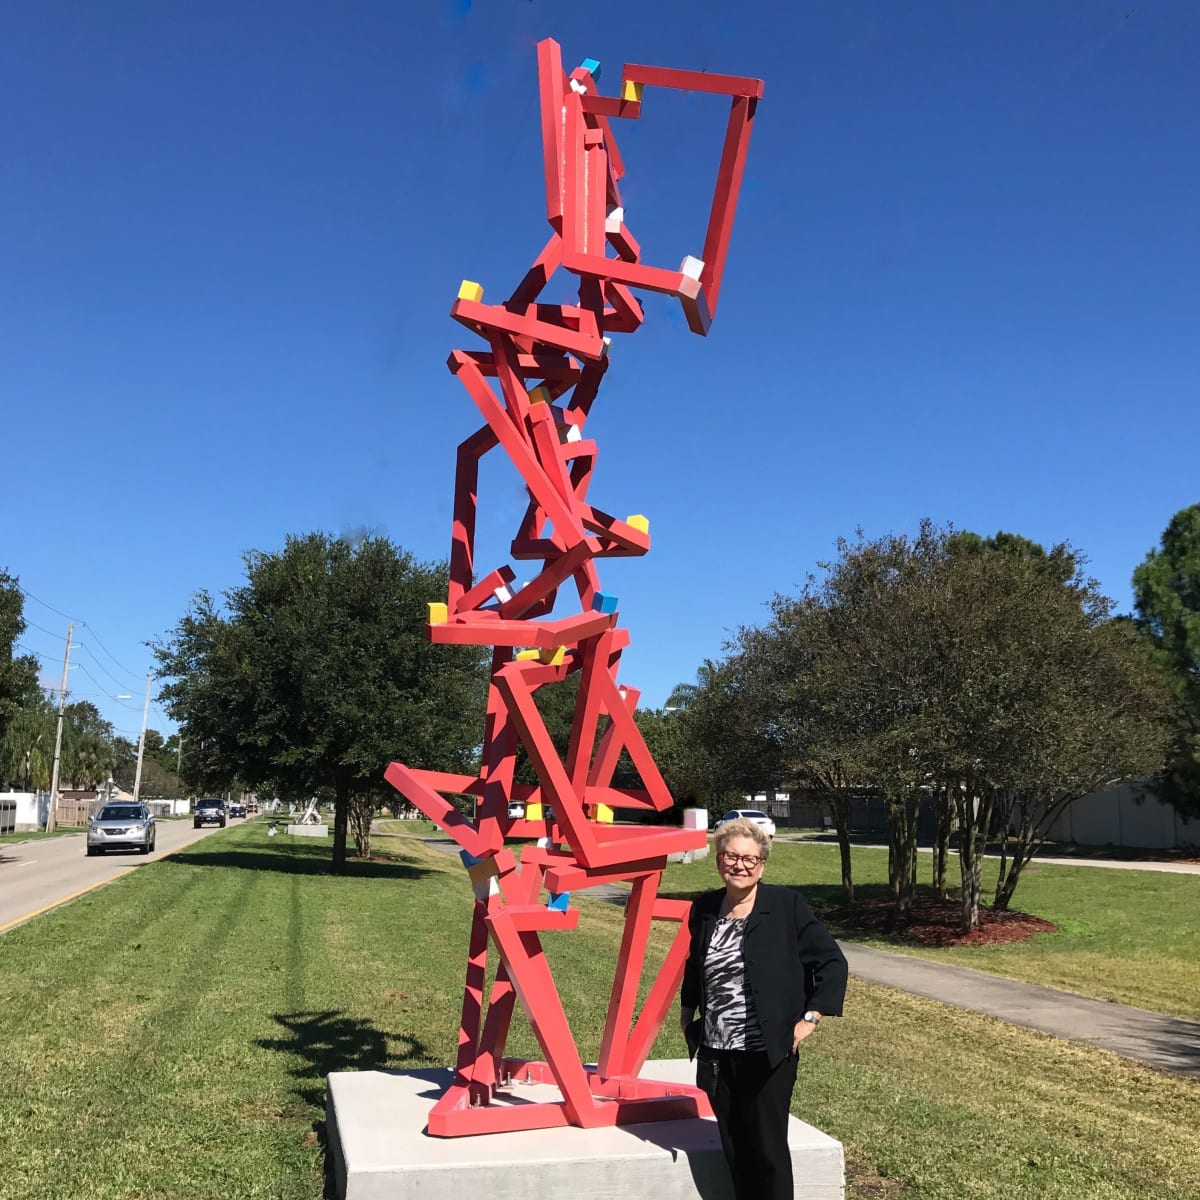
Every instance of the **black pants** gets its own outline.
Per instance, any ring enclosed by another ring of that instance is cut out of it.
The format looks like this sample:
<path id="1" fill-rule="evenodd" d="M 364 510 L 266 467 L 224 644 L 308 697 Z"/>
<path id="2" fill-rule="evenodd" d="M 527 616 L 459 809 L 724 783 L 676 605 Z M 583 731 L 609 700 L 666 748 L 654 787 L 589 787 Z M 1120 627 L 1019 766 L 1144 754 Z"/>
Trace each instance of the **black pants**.
<path id="1" fill-rule="evenodd" d="M 725 1155 L 732 1177 L 736 1200 L 793 1200 L 793 1174 L 787 1139 L 790 1102 L 797 1071 L 798 1056 L 792 1053 L 772 1070 L 765 1052 L 727 1050 L 719 1051 L 704 1047 L 699 1050 L 698 1083 L 708 1093 L 716 1116 Z"/>

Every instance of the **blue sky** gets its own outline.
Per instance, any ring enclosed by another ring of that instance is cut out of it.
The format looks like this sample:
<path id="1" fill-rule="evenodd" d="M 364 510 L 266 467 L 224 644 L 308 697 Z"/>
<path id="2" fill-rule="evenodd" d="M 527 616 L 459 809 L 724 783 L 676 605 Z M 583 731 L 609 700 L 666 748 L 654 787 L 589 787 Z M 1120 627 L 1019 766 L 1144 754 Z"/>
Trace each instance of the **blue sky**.
<path id="1" fill-rule="evenodd" d="M 591 498 L 607 511 L 647 513 L 655 543 L 648 558 L 602 566 L 633 639 L 621 676 L 657 705 L 777 591 L 794 591 L 842 535 L 912 530 L 923 516 L 987 534 L 1003 527 L 1047 543 L 1070 539 L 1122 609 L 1130 606 L 1129 577 L 1174 513 L 1198 496 L 1200 259 L 1200 15 L 1190 3 L 1091 2 L 755 4 L 439 0 L 435 3 L 43 3 L 6 6 L 0 25 L 0 377 L 5 445 L 0 560 L 29 589 L 27 645 L 57 682 L 67 614 L 86 622 L 71 688 L 136 737 L 150 640 L 170 630 L 200 587 L 219 592 L 240 582 L 244 550 L 279 548 L 288 532 L 377 530 L 428 560 L 447 554 L 454 448 L 478 420 L 444 362 L 472 338 L 446 315 L 461 277 L 506 296 L 545 241 L 534 46 L 553 35 L 570 65 L 594 56 L 610 93 L 626 60 L 765 78 L 719 313 L 707 340 L 690 334 L 672 304 L 652 298 L 640 333 L 621 338 L 589 428 L 601 446 Z M 651 262 L 670 266 L 699 249 L 724 118 L 721 100 L 648 91 L 642 121 L 621 125 L 627 218 Z M 517 480 L 498 461 L 483 474 L 480 560 L 498 566 L 523 504 Z"/>

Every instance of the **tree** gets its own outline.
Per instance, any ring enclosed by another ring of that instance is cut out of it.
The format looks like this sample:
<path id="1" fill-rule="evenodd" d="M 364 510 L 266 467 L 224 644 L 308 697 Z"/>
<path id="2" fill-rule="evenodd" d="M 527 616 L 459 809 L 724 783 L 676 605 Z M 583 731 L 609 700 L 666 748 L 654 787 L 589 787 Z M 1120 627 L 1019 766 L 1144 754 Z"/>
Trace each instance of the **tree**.
<path id="1" fill-rule="evenodd" d="M 1082 573 L 1082 559 L 1065 544 L 1047 551 L 1025 539 L 1003 533 L 989 540 L 924 523 L 917 534 L 838 542 L 838 557 L 796 597 L 775 596 L 768 625 L 740 633 L 729 667 L 727 728 L 749 730 L 743 748 L 833 794 L 871 786 L 887 800 L 890 821 L 889 886 L 900 918 L 911 906 L 916 880 L 917 816 L 923 798 L 952 811 L 959 838 L 964 931 L 979 922 L 982 857 L 994 825 L 1017 824 L 1017 848 L 1003 861 L 995 905 L 1007 906 L 1022 870 L 1063 808 L 1109 778 L 1150 769 L 1163 747 L 1162 695 L 1145 656 L 1121 625 L 1109 619 L 1111 604 Z M 850 897 L 848 840 L 842 836 L 844 887 Z"/>
<path id="2" fill-rule="evenodd" d="M 96 789 L 107 779 L 115 763 L 112 726 L 100 713 L 97 707 L 89 701 L 77 701 L 66 705 L 63 714 L 64 718 L 60 777 L 75 788 Z"/>
<path id="3" fill-rule="evenodd" d="M 954 640 L 941 704 L 949 754 L 937 774 L 955 800 L 959 838 L 964 930 L 978 923 L 983 853 L 993 829 L 1001 833 L 1001 860 L 993 906 L 1007 909 L 1021 875 L 1061 811 L 1114 777 L 1142 774 L 1162 760 L 1165 696 L 1145 653 L 1127 628 L 1111 619 L 1112 603 L 1084 572 L 1086 560 L 1065 543 L 1046 549 L 1017 535 L 1000 534 L 965 554 L 961 535 L 948 536 L 944 575 L 947 631 Z"/>
<path id="4" fill-rule="evenodd" d="M 763 628 L 743 627 L 731 645 L 732 655 L 713 679 L 722 688 L 720 701 L 708 701 L 713 726 L 722 730 L 729 758 L 746 778 L 765 785 L 787 783 L 815 794 L 829 808 L 839 845 L 843 890 L 848 904 L 854 899 L 849 833 L 849 799 L 853 774 L 850 761 L 855 751 L 858 723 L 839 704 L 848 695 L 830 684 L 827 672 L 836 660 L 831 612 L 819 595 L 812 577 L 800 597 L 775 596 L 770 603 L 772 618 Z"/>
<path id="5" fill-rule="evenodd" d="M 7 727 L 37 686 L 37 661 L 32 655 L 14 656 L 15 644 L 26 628 L 23 613 L 24 598 L 16 578 L 0 569 L 0 740 L 4 737 Z"/>
<path id="6" fill-rule="evenodd" d="M 210 594 L 202 591 L 168 637 L 153 647 L 167 707 L 187 742 L 184 764 L 188 778 L 208 788 L 239 778 L 249 786 L 286 795 L 313 795 L 326 788 L 335 800 L 333 870 L 344 871 L 350 805 L 354 798 L 380 794 L 382 770 L 395 757 L 414 765 L 467 771 L 477 758 L 486 681 L 484 654 L 476 648 L 433 646 L 425 638 L 426 604 L 446 594 L 445 565 L 424 564 L 383 538 L 368 537 L 354 544 L 315 533 L 288 539 L 281 553 L 251 552 L 246 557 L 246 583 L 225 593 L 223 612 Z"/>
<path id="7" fill-rule="evenodd" d="M 58 706 L 34 683 L 28 689 L 19 709 L 9 722 L 0 743 L 0 779 L 8 785 L 24 791 L 44 790 L 50 785 Z"/>
<path id="8" fill-rule="evenodd" d="M 1150 552 L 1134 573 L 1133 582 L 1137 624 L 1154 649 L 1155 658 L 1168 681 L 1173 697 L 1173 729 L 1167 764 L 1158 792 L 1185 816 L 1200 817 L 1200 503 L 1176 512 L 1163 534 L 1159 549 Z"/>

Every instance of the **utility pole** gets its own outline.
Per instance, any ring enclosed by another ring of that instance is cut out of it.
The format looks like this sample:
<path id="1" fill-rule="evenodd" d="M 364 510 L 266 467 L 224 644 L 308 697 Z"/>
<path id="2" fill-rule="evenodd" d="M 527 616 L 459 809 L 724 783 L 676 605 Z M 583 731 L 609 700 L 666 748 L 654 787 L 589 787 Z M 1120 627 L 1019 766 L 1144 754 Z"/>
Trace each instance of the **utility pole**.
<path id="1" fill-rule="evenodd" d="M 46 832 L 51 834 L 55 830 L 58 798 L 61 747 L 64 719 L 65 701 L 74 623 L 69 623 L 66 642 L 62 680 L 60 690 L 60 704 L 58 714 L 49 803 L 46 824 Z"/>
<path id="2" fill-rule="evenodd" d="M 148 712 L 150 697 L 152 677 L 152 673 L 148 671 L 147 676 L 146 690 L 143 717 L 139 742 L 133 796 L 133 802 L 137 803 L 139 799 Z"/>

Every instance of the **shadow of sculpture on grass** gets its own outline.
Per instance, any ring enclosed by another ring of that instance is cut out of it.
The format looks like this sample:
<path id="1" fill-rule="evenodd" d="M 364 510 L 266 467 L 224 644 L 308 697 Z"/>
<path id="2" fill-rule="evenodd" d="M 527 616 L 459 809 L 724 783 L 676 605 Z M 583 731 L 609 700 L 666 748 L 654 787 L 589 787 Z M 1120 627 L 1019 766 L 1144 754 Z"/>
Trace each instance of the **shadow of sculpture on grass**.
<path id="1" fill-rule="evenodd" d="M 384 1070 L 409 1061 L 427 1061 L 429 1056 L 425 1045 L 417 1038 L 389 1036 L 368 1021 L 356 1018 L 339 1009 L 272 1014 L 272 1019 L 282 1028 L 283 1036 L 257 1040 L 260 1047 L 289 1055 L 298 1060 L 289 1072 L 297 1082 L 294 1092 L 304 1103 L 324 1109 L 326 1091 L 325 1080 L 330 1072 L 353 1070 Z"/>

